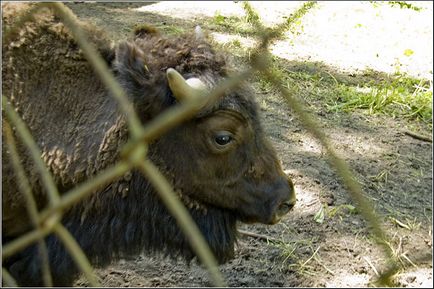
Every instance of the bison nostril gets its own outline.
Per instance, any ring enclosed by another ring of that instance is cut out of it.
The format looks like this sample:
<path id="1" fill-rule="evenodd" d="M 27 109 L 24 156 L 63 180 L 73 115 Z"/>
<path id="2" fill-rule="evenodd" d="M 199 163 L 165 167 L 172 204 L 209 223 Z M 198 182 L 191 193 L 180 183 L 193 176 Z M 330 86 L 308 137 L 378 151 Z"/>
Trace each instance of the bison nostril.
<path id="1" fill-rule="evenodd" d="M 277 215 L 282 216 L 286 214 L 294 207 L 295 203 L 296 202 L 284 202 L 278 207 L 277 211 Z"/>

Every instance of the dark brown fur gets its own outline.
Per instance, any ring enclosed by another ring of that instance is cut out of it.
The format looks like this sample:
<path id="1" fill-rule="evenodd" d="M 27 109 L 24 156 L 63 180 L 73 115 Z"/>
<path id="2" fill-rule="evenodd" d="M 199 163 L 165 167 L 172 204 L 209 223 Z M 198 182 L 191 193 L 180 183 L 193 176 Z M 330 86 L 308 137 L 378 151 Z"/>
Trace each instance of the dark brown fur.
<path id="1" fill-rule="evenodd" d="M 218 103 L 201 111 L 195 118 L 178 126 L 150 145 L 149 156 L 166 176 L 187 206 L 219 261 L 224 262 L 233 256 L 237 221 L 271 223 L 275 222 L 283 203 L 295 203 L 292 183 L 282 171 L 274 150 L 266 138 L 259 122 L 258 110 L 250 89 L 244 85 L 239 89 L 228 94 Z M 11 42 L 3 44 L 3 93 L 15 107 L 30 129 L 42 152 L 42 158 L 53 175 L 60 192 L 63 193 L 119 160 L 119 150 L 128 138 L 127 126 L 115 100 L 111 97 L 81 53 L 77 45 L 63 25 L 48 12 L 44 12 L 34 23 L 29 23 Z M 116 258 L 147 252 L 161 252 L 173 256 L 182 255 L 189 261 L 194 255 L 187 241 L 149 183 L 135 170 L 98 191 L 65 212 L 62 222 L 77 240 L 94 265 L 104 266 Z M 191 34 L 176 38 L 167 38 L 146 27 L 136 29 L 134 39 L 119 43 L 115 48 L 104 34 L 84 23 L 83 28 L 92 35 L 90 41 L 98 48 L 129 97 L 144 124 L 177 102 L 167 84 L 166 70 L 173 67 L 186 78 L 198 77 L 211 88 L 228 75 L 226 60 L 207 43 Z M 8 241 L 31 229 L 20 192 L 10 163 L 7 149 L 2 147 L 3 167 L 3 241 Z M 21 285 L 42 285 L 39 259 L 36 247 L 32 246 L 6 261 L 6 266 Z M 77 269 L 57 238 L 51 235 L 46 238 L 55 285 L 70 285 L 77 273 Z M 36 169 L 24 147 L 19 142 L 18 149 L 39 206 L 43 208 L 46 204 L 45 193 Z M 215 144 L 215 135 L 223 131 L 232 133 L 233 141 L 224 147 Z M 12 9 L 4 15 L 4 23 L 10 25 L 18 12 Z"/>

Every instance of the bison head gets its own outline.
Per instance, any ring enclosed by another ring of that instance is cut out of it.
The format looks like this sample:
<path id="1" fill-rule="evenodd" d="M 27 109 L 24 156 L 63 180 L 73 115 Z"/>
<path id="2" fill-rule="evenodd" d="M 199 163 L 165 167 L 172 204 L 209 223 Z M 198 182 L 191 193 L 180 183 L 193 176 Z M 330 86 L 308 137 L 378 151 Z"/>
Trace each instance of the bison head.
<path id="1" fill-rule="evenodd" d="M 175 189 L 190 208 L 200 210 L 205 214 L 210 207 L 231 211 L 243 222 L 259 222 L 273 225 L 295 205 L 294 187 L 291 180 L 283 172 L 275 151 L 266 137 L 260 122 L 257 105 L 254 100 L 254 92 L 244 84 L 237 89 L 226 94 L 218 103 L 204 106 L 195 117 L 172 130 L 150 146 L 150 156 L 171 181 Z M 197 33 L 180 38 L 170 39 L 139 30 L 134 41 L 121 43 L 117 50 L 115 64 L 119 79 L 136 105 L 139 114 L 144 122 L 154 117 L 163 110 L 187 98 L 205 94 L 228 75 L 227 61 L 223 56 L 215 52 L 202 36 Z"/>

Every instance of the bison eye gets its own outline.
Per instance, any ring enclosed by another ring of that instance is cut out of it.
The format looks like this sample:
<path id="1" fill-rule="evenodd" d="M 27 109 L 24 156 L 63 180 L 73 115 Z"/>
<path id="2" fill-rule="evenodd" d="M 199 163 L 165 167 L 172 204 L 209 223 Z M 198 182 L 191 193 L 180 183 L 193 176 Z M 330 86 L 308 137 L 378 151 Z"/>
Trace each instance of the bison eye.
<path id="1" fill-rule="evenodd" d="M 232 142 L 233 138 L 232 134 L 230 132 L 224 131 L 220 131 L 222 132 L 218 132 L 215 136 L 215 142 L 220 146 L 224 146 Z"/>

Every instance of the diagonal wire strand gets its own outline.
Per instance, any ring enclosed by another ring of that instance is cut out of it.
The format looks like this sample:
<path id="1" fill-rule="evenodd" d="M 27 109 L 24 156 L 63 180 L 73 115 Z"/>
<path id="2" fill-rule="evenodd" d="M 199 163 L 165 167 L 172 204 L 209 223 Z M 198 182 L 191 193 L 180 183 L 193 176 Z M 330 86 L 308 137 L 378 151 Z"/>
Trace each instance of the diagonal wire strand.
<path id="1" fill-rule="evenodd" d="M 18 185 L 21 192 L 25 198 L 27 212 L 29 217 L 33 224 L 34 228 L 38 228 L 40 224 L 38 214 L 37 205 L 34 199 L 29 181 L 25 174 L 24 169 L 21 164 L 19 158 L 18 153 L 16 149 L 16 144 L 13 135 L 12 130 L 8 122 L 4 120 L 3 125 L 4 134 L 8 149 L 10 153 L 10 158 L 12 162 L 13 168 L 17 175 Z M 41 260 L 43 278 L 45 286 L 49 287 L 53 286 L 49 263 L 48 253 L 45 241 L 42 237 L 38 242 L 38 247 Z"/>
<path id="2" fill-rule="evenodd" d="M 215 286 L 220 287 L 225 287 L 227 286 L 222 275 L 218 269 L 218 265 L 212 253 L 209 249 L 205 240 L 201 232 L 186 208 L 176 196 L 170 184 L 153 163 L 148 160 L 140 163 L 139 168 L 144 175 L 148 178 L 151 183 L 157 190 L 161 199 L 171 213 L 176 219 L 181 229 L 184 233 L 190 243 L 192 248 L 206 267 Z"/>
<path id="3" fill-rule="evenodd" d="M 62 224 L 57 223 L 53 229 L 54 233 L 61 239 L 64 245 L 67 249 L 76 264 L 84 274 L 88 280 L 92 287 L 101 287 L 94 274 L 93 275 L 93 270 L 91 265 L 85 254 L 79 245 L 74 238 L 66 228 Z"/>

